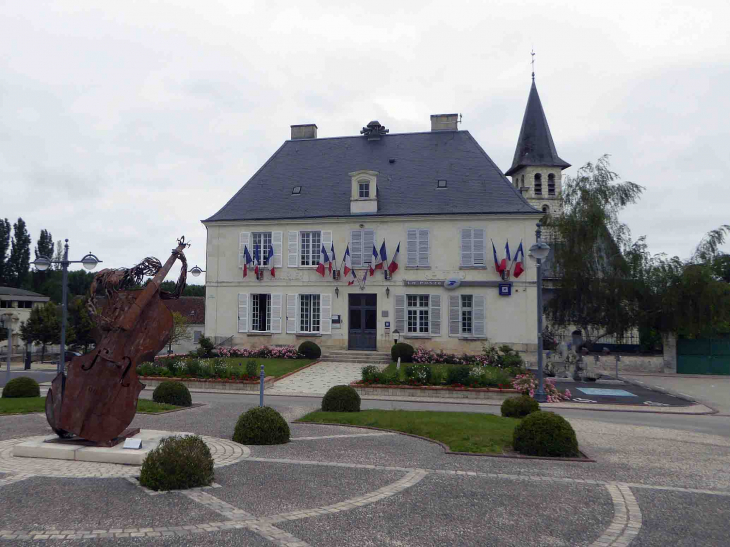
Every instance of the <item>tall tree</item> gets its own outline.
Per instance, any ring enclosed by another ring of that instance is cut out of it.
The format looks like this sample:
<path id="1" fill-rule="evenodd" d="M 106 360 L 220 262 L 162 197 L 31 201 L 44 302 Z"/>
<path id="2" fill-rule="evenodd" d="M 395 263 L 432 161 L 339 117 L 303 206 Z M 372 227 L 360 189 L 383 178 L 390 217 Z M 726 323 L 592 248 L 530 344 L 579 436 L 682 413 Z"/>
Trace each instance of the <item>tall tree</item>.
<path id="1" fill-rule="evenodd" d="M 42 229 L 34 251 L 36 259 L 42 256 L 53 260 L 54 254 L 54 243 L 52 238 L 52 234 L 48 231 L 44 229 Z"/>
<path id="2" fill-rule="evenodd" d="M 95 342 L 95 324 L 87 308 L 87 299 L 83 297 L 76 297 L 70 302 L 69 306 L 68 323 L 70 334 L 68 341 L 69 345 L 83 349 L 83 353 L 87 353 L 89 345 Z"/>
<path id="3" fill-rule="evenodd" d="M 608 156 L 603 156 L 595 163 L 588 163 L 578 170 L 576 177 L 567 180 L 562 194 L 563 214 L 547 218 L 547 223 L 556 238 L 553 269 L 557 278 L 555 295 L 548 303 L 546 311 L 552 324 L 563 327 L 579 326 L 587 340 L 595 341 L 608 334 L 622 335 L 636 325 L 635 288 L 632 282 L 632 263 L 629 256 L 634 248 L 628 227 L 619 220 L 618 215 L 621 210 L 638 200 L 643 190 L 640 185 L 627 181 L 620 181 L 619 175 L 611 170 Z"/>
<path id="4" fill-rule="evenodd" d="M 170 331 L 170 337 L 168 343 L 168 353 L 172 353 L 172 345 L 176 344 L 188 337 L 188 331 L 187 329 L 188 319 L 178 312 L 172 312 L 173 321 L 173 325 Z"/>
<path id="5" fill-rule="evenodd" d="M 10 286 L 10 279 L 8 261 L 8 251 L 10 247 L 11 226 L 7 218 L 3 219 L 0 219 L 0 286 Z"/>
<path id="6" fill-rule="evenodd" d="M 13 224 L 13 234 L 10 255 L 8 262 L 10 273 L 11 286 L 20 288 L 27 278 L 30 266 L 30 254 L 31 238 L 27 231 L 26 225 L 22 218 L 18 218 L 17 222 Z"/>
<path id="7" fill-rule="evenodd" d="M 49 302 L 42 306 L 33 307 L 29 319 L 21 325 L 20 330 L 21 336 L 27 343 L 37 343 L 42 344 L 42 361 L 45 356 L 46 345 L 60 343 L 60 337 L 61 323 L 59 309 L 54 303 Z"/>
<path id="8" fill-rule="evenodd" d="M 58 240 L 56 244 L 56 252 L 55 252 L 53 269 L 58 270 L 62 269 L 60 262 L 62 262 L 64 249 L 63 248 L 62 241 Z"/>

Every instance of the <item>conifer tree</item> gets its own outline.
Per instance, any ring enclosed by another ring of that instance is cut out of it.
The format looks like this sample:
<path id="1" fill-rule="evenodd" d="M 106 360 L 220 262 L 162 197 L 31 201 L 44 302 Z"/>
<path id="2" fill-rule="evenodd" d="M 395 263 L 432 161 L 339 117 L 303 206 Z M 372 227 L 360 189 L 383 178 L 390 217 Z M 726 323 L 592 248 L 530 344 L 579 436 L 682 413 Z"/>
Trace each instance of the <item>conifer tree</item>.
<path id="1" fill-rule="evenodd" d="M 13 233 L 11 250 L 8 262 L 10 277 L 10 286 L 20 288 L 27 278 L 30 267 L 30 252 L 31 238 L 27 231 L 25 223 L 22 218 L 18 218 L 18 220 L 13 226 Z"/>
<path id="2" fill-rule="evenodd" d="M 10 281 L 8 259 L 8 253 L 10 246 L 11 226 L 7 218 L 3 219 L 0 219 L 0 286 L 10 286 Z"/>

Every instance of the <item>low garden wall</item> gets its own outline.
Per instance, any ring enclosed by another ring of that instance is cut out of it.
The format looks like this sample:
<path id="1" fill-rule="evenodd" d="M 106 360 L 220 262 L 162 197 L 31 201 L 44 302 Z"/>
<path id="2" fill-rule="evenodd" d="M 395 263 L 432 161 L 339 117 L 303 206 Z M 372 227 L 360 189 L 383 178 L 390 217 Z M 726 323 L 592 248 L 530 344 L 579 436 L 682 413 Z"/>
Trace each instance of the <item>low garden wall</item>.
<path id="1" fill-rule="evenodd" d="M 350 384 L 361 396 L 417 397 L 436 398 L 459 398 L 489 400 L 500 402 L 508 398 L 519 394 L 518 390 L 510 389 L 480 388 L 469 388 L 442 386 L 419 386 L 397 385 L 364 385 L 354 382 Z"/>
<path id="2" fill-rule="evenodd" d="M 258 392 L 260 389 L 260 380 L 249 381 L 222 379 L 188 379 L 157 377 L 140 377 L 140 381 L 145 384 L 146 388 L 153 389 L 163 382 L 182 382 L 188 389 L 203 390 L 242 391 L 253 391 Z M 271 387 L 278 378 L 273 377 L 265 377 L 264 382 L 264 388 L 265 390 Z"/>

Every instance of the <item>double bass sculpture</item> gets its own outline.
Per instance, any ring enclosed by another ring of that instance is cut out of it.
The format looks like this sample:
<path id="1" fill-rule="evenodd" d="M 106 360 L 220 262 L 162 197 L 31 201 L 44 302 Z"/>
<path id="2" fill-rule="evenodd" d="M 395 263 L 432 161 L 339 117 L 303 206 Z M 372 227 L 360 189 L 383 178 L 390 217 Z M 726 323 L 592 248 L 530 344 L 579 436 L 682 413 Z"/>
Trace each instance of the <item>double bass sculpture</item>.
<path id="1" fill-rule="evenodd" d="M 182 237 L 164 265 L 154 258 L 148 258 L 133 268 L 116 270 L 104 269 L 96 275 L 90 290 L 89 308 L 97 327 L 96 346 L 92 352 L 72 359 L 68 366 L 67 374 L 59 373 L 53 381 L 46 398 L 46 417 L 53 431 L 61 438 L 69 438 L 74 435 L 102 446 L 112 446 L 134 431 L 125 431 L 135 416 L 139 394 L 145 386 L 139 380 L 136 369 L 138 363 L 153 359 L 168 341 L 173 323 L 172 314 L 161 300 L 179 297 L 185 287 L 187 264 L 183 250 L 189 246 Z M 160 291 L 160 285 L 178 258 L 183 265 L 174 293 Z M 145 275 L 155 275 L 142 290 L 127 290 L 139 284 Z"/>

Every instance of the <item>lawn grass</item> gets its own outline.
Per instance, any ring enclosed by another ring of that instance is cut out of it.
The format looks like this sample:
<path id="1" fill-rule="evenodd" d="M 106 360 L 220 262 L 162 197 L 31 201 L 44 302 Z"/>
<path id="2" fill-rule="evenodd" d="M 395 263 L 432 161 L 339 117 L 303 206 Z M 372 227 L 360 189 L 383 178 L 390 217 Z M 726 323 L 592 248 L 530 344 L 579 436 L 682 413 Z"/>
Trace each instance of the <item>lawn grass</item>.
<path id="1" fill-rule="evenodd" d="M 231 357 L 223 359 L 230 365 L 240 365 L 244 367 L 248 361 L 253 360 L 257 362 L 257 373 L 260 369 L 260 365 L 263 364 L 266 376 L 279 377 L 290 372 L 297 370 L 314 362 L 312 359 L 288 359 L 266 358 L 254 358 Z"/>
<path id="2" fill-rule="evenodd" d="M 0 414 L 21 414 L 39 412 L 45 412 L 45 397 L 32 397 L 30 398 L 0 398 Z M 152 401 L 139 398 L 137 408 L 139 412 L 156 413 L 168 410 L 172 410 L 181 408 L 173 405 L 156 403 Z"/>
<path id="3" fill-rule="evenodd" d="M 456 412 L 387 410 L 367 410 L 353 413 L 315 411 L 297 420 L 324 423 L 336 423 L 376 427 L 418 435 L 442 442 L 455 452 L 499 454 L 512 450 L 513 430 L 521 420 L 485 414 Z"/>

